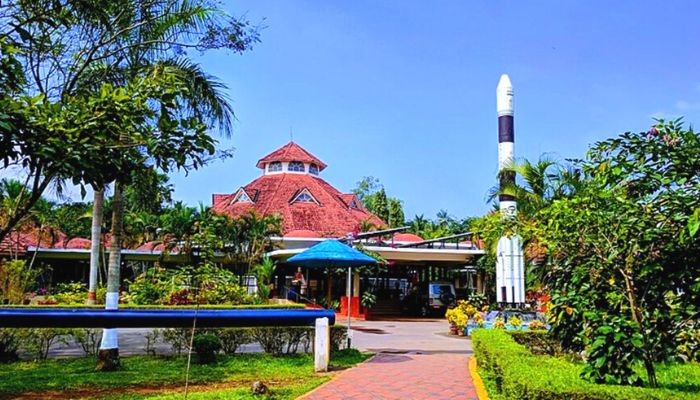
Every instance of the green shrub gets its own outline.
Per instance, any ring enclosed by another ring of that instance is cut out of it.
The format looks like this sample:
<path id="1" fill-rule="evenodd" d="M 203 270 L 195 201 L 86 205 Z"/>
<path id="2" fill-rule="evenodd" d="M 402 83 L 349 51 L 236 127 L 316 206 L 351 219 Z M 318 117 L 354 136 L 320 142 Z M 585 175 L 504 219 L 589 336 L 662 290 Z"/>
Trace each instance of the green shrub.
<path id="1" fill-rule="evenodd" d="M 511 335 L 502 330 L 492 329 L 475 329 L 472 334 L 474 352 L 478 362 L 480 374 L 493 390 L 492 396 L 504 399 L 559 400 L 609 400 L 618 399 L 622 400 L 653 399 L 690 399 L 697 398 L 696 394 L 700 384 L 700 367 L 696 364 L 679 365 L 668 367 L 668 372 L 660 371 L 659 376 L 660 388 L 655 389 L 592 383 L 581 378 L 582 364 L 568 361 L 563 358 L 532 354 L 528 349 L 516 342 L 514 338 L 522 338 L 531 333 L 525 332 Z"/>
<path id="2" fill-rule="evenodd" d="M 64 304 L 76 304 L 85 303 L 87 299 L 87 288 L 85 284 L 80 282 L 71 282 L 67 283 L 59 283 L 56 287 L 52 296 L 57 302 Z"/>
<path id="3" fill-rule="evenodd" d="M 222 349 L 226 355 L 231 355 L 235 353 L 241 345 L 251 343 L 253 340 L 251 328 L 223 328 L 214 330 L 212 331 L 220 338 L 222 345 Z"/>
<path id="4" fill-rule="evenodd" d="M 81 349 L 84 351 L 87 356 L 93 356 L 97 354 L 99 347 L 102 333 L 102 329 L 92 328 L 82 328 L 78 329 L 74 329 L 72 335 L 75 342 L 80 345 Z"/>
<path id="5" fill-rule="evenodd" d="M 38 268 L 30 269 L 26 268 L 26 264 L 24 260 L 0 260 L 0 304 L 21 304 L 24 300 L 25 294 L 36 282 L 36 278 L 39 274 Z"/>
<path id="6" fill-rule="evenodd" d="M 196 334 L 193 340 L 193 349 L 197 356 L 197 359 L 200 364 L 209 364 L 216 361 L 216 354 L 222 349 L 222 344 L 220 340 L 216 335 L 210 333 Z"/>
<path id="7" fill-rule="evenodd" d="M 334 325 L 330 327 L 330 338 L 331 352 L 336 352 L 346 348 L 347 346 L 347 328 L 343 326 L 338 325 Z"/>
<path id="8" fill-rule="evenodd" d="M 69 344 L 69 338 L 73 337 L 76 331 L 75 329 L 38 328 L 32 328 L 28 329 L 20 329 L 21 344 L 21 348 L 32 354 L 37 360 L 45 360 L 48 356 L 49 351 L 52 346 L 57 343 Z"/>
<path id="9" fill-rule="evenodd" d="M 180 355 L 184 349 L 186 352 L 189 348 L 192 329 L 190 328 L 168 328 L 162 330 L 162 335 L 164 342 L 170 345 L 173 353 Z"/>
<path id="10" fill-rule="evenodd" d="M 20 341 L 17 329 L 9 328 L 2 328 L 0 331 L 0 363 L 16 361 L 18 360 L 18 356 L 17 352 L 19 348 Z"/>
<path id="11" fill-rule="evenodd" d="M 529 330 L 527 331 L 507 331 L 508 334 L 519 344 L 524 346 L 533 353 L 554 356 L 563 355 L 564 353 L 560 343 L 550 335 L 548 331 L 542 330 Z"/>
<path id="12" fill-rule="evenodd" d="M 161 329 L 155 329 L 150 332 L 144 335 L 146 342 L 144 347 L 144 351 L 146 355 L 150 355 L 155 356 L 156 352 L 155 346 L 157 342 L 157 340 L 161 337 L 162 331 Z"/>
<path id="13" fill-rule="evenodd" d="M 254 340 L 260 344 L 264 352 L 274 355 L 282 355 L 286 343 L 286 338 L 284 334 L 284 330 L 289 328 L 283 327 L 257 327 L 252 329 L 252 336 Z"/>

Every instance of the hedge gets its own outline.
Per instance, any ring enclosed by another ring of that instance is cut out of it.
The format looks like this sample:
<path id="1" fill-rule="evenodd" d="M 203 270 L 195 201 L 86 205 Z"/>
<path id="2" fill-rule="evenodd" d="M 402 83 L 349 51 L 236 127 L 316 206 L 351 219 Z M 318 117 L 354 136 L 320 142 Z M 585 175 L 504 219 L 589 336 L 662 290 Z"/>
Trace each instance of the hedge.
<path id="1" fill-rule="evenodd" d="M 236 305 L 212 304 L 201 304 L 198 309 L 287 309 L 302 309 L 306 308 L 304 304 L 291 303 L 289 304 L 258 304 Z M 69 304 L 50 304 L 46 305 L 34 304 L 29 305 L 0 305 L 0 308 L 74 308 L 97 309 L 104 309 L 104 305 Z M 148 305 L 126 304 L 119 304 L 119 309 L 196 309 L 197 305 Z"/>
<path id="2" fill-rule="evenodd" d="M 591 383 L 579 377 L 582 365 L 556 357 L 532 354 L 526 347 L 519 344 L 505 331 L 497 329 L 477 329 L 472 334 L 473 347 L 481 376 L 488 384 L 493 398 L 544 400 L 556 399 L 567 400 L 605 400 L 698 399 L 697 394 L 700 387 L 700 366 L 692 363 L 660 366 L 656 374 L 661 387 L 656 389 Z"/>

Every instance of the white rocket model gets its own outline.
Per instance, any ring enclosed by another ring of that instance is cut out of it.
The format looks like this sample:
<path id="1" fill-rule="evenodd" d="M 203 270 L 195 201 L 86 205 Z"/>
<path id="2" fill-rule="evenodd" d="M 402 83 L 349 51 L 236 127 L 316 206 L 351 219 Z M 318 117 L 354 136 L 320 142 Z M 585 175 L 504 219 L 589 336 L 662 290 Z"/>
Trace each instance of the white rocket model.
<path id="1" fill-rule="evenodd" d="M 497 248 L 496 285 L 498 303 L 510 303 L 514 305 L 525 303 L 525 295 L 524 262 L 522 248 L 522 239 L 517 235 L 500 237 Z M 498 134 L 499 140 L 498 151 L 500 172 L 514 161 L 514 125 L 513 88 L 508 75 L 502 74 L 497 87 Z M 515 218 L 517 213 L 517 205 L 514 197 L 506 194 L 499 194 L 499 201 L 500 210 L 503 218 Z M 500 173 L 500 187 L 515 183 L 515 172 Z"/>

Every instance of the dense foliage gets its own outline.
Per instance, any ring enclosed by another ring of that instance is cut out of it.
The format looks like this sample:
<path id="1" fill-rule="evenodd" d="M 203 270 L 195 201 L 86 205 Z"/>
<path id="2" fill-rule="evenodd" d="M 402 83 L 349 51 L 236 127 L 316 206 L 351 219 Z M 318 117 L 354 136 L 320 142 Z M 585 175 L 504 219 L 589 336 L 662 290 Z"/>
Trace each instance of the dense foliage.
<path id="1" fill-rule="evenodd" d="M 480 373 L 493 397 L 504 399 L 578 400 L 639 399 L 690 399 L 695 398 L 700 387 L 700 367 L 696 364 L 659 365 L 659 388 L 654 389 L 605 384 L 596 384 L 580 378 L 583 365 L 563 357 L 533 354 L 525 347 L 515 342 L 511 335 L 500 329 L 477 329 L 471 335 Z M 534 339 L 521 337 L 521 341 L 534 341 Z"/>
<path id="2" fill-rule="evenodd" d="M 593 145 L 584 159 L 574 161 L 566 167 L 546 162 L 512 167 L 523 175 L 525 184 L 503 189 L 516 196 L 521 211 L 517 219 L 504 221 L 495 213 L 481 219 L 474 225 L 488 244 L 492 245 L 503 235 L 516 233 L 524 238 L 529 259 L 528 280 L 531 289 L 545 287 L 551 296 L 549 311 L 552 333 L 568 350 L 584 352 L 587 365 L 582 374 L 591 381 L 638 385 L 643 383 L 638 366 L 643 364 L 647 385 L 656 386 L 655 363 L 694 357 L 692 350 L 696 338 L 700 284 L 700 238 L 695 217 L 700 207 L 700 136 L 691 129 L 685 129 L 680 121 L 659 121 L 648 132 L 628 132 Z"/>

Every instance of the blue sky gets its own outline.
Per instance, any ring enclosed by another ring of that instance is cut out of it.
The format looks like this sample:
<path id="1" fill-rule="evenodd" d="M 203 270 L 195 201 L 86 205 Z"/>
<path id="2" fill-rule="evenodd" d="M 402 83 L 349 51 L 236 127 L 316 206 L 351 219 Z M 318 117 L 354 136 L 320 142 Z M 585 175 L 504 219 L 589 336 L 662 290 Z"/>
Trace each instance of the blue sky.
<path id="1" fill-rule="evenodd" d="M 230 193 L 260 175 L 255 160 L 289 141 L 291 128 L 295 140 L 329 165 L 321 176 L 341 190 L 350 191 L 362 176 L 372 175 L 382 181 L 389 195 L 402 199 L 408 218 L 418 213 L 433 217 L 441 208 L 458 217 L 475 216 L 489 210 L 484 200 L 497 170 L 497 125 L 495 91 L 500 74 L 509 73 L 515 89 L 515 156 L 536 159 L 543 153 L 552 153 L 556 158 L 581 157 L 590 143 L 629 130 L 647 130 L 654 116 L 684 116 L 689 123 L 700 118 L 700 23 L 700 3 L 692 1 L 655 2 L 565 1 L 322 1 L 260 0 L 225 2 L 228 12 L 262 24 L 261 42 L 245 55 L 210 53 L 198 58 L 206 70 L 226 82 L 238 119 L 232 139 L 220 141 L 223 147 L 236 147 L 235 157 L 184 176 L 173 176 L 176 198 L 192 204 L 211 202 L 211 193 Z"/>

